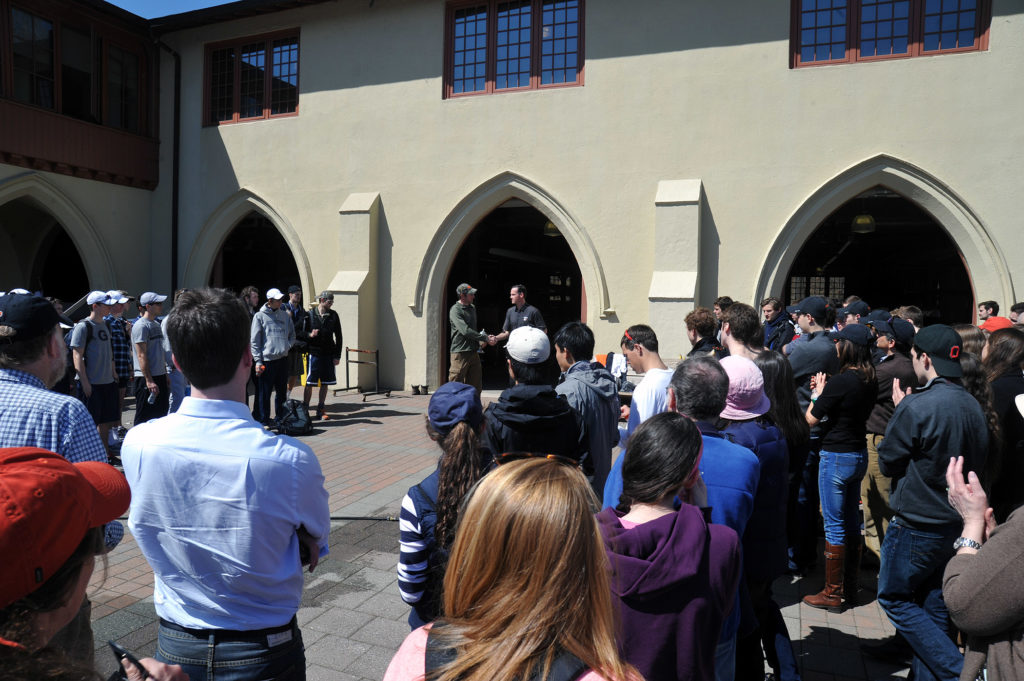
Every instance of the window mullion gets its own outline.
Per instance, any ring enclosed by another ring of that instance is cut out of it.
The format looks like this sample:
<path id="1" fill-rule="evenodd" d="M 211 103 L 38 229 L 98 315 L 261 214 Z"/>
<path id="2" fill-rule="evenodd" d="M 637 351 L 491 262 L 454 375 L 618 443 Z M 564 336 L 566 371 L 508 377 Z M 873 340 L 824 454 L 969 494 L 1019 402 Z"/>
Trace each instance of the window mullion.
<path id="1" fill-rule="evenodd" d="M 241 118 L 240 89 L 241 91 L 241 59 L 243 42 L 239 42 L 237 45 L 233 46 L 233 66 L 232 117 L 232 122 L 238 122 Z"/>
<path id="2" fill-rule="evenodd" d="M 861 5 L 860 0 L 850 0 L 848 7 L 848 23 L 847 27 L 848 43 L 848 60 L 851 64 L 860 61 Z"/>
<path id="3" fill-rule="evenodd" d="M 272 70 L 272 65 L 273 39 L 268 38 L 265 43 L 264 76 L 264 85 L 263 118 L 270 118 L 272 107 L 271 103 L 272 97 L 272 80 L 271 76 Z"/>
<path id="4" fill-rule="evenodd" d="M 487 7 L 486 32 L 486 54 L 485 93 L 492 93 L 496 92 L 496 64 L 497 42 L 497 0 L 489 0 Z"/>
<path id="5" fill-rule="evenodd" d="M 541 54 L 543 23 L 543 15 L 542 0 L 532 0 L 531 5 L 531 76 L 530 89 L 539 89 L 541 81 Z"/>

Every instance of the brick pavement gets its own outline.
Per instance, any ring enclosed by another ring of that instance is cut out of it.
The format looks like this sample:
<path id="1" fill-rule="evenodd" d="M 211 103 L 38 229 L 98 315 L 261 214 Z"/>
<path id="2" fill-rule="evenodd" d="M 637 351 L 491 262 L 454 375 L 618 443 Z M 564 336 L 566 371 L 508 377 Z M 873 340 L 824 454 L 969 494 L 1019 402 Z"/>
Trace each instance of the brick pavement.
<path id="1" fill-rule="evenodd" d="M 404 492 L 432 471 L 440 450 L 424 435 L 424 414 L 429 397 L 397 392 L 388 397 L 343 394 L 328 399 L 329 422 L 318 422 L 315 434 L 303 438 L 319 456 L 331 497 L 332 526 L 329 555 L 312 575 L 307 574 L 299 620 L 305 642 L 309 680 L 378 681 L 407 632 L 407 608 L 398 595 L 395 571 L 398 549 L 397 515 Z M 803 579 L 780 578 L 774 588 L 797 652 L 805 681 L 851 681 L 905 678 L 906 670 L 860 656 L 858 641 L 886 637 L 894 631 L 867 587 L 862 594 L 865 604 L 838 615 L 807 608 L 799 599 L 822 586 L 822 571 Z M 155 649 L 157 623 L 152 601 L 152 573 L 134 541 L 127 532 L 124 541 L 107 558 L 107 571 L 97 570 L 90 587 L 97 664 L 104 676 L 114 669 L 113 658 L 104 643 L 112 638 L 141 656 L 151 655 Z M 861 583 L 873 588 L 873 573 L 864 573 Z"/>

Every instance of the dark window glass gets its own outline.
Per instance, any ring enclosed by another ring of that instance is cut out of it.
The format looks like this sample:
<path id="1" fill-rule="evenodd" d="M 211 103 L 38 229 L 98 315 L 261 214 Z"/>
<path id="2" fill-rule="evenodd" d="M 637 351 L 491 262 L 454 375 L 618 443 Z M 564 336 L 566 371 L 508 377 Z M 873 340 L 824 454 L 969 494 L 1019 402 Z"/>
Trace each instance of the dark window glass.
<path id="1" fill-rule="evenodd" d="M 235 50 L 234 46 L 221 49 L 213 50 L 210 57 L 210 95 L 209 99 L 210 111 L 210 121 L 217 122 L 232 119 L 234 110 L 233 99 Z"/>
<path id="2" fill-rule="evenodd" d="M 496 64 L 495 89 L 526 87 L 530 85 L 531 61 L 531 0 L 518 0 L 514 2 L 498 3 L 497 15 Z"/>
<path id="3" fill-rule="evenodd" d="M 90 33 L 63 26 L 61 30 L 61 107 L 64 114 L 84 120 L 96 122 L 93 112 L 93 96 L 92 67 L 93 59 Z"/>
<path id="4" fill-rule="evenodd" d="M 545 0 L 542 5 L 543 25 L 541 31 L 541 83 L 545 84 L 575 82 L 578 78 L 579 30 L 579 0 Z"/>
<path id="5" fill-rule="evenodd" d="M 264 113 L 265 91 L 265 74 L 266 42 L 262 42 L 242 46 L 240 52 L 240 83 L 239 118 L 245 118 L 262 117 Z"/>
<path id="6" fill-rule="evenodd" d="M 139 127 L 139 59 L 135 54 L 110 45 L 107 56 L 107 116 L 109 125 L 137 133 Z"/>
<path id="7" fill-rule="evenodd" d="M 487 42 L 487 6 L 480 6 L 457 10 L 455 14 L 453 50 L 453 73 L 452 84 L 454 93 L 482 91 L 486 88 Z"/>
<path id="8" fill-rule="evenodd" d="M 297 38 L 287 38 L 272 41 L 272 85 L 270 114 L 276 114 L 291 113 L 297 111 L 298 95 L 298 51 L 299 47 Z"/>
<path id="9" fill-rule="evenodd" d="M 977 0 L 927 0 L 925 7 L 925 24 L 923 40 L 924 51 L 946 50 L 973 46 L 976 38 L 977 16 Z"/>
<path id="10" fill-rule="evenodd" d="M 53 24 L 46 20 L 16 8 L 12 8 L 13 94 L 17 100 L 50 109 L 54 109 L 54 45 Z"/>
<path id="11" fill-rule="evenodd" d="M 862 0 L 861 15 L 861 38 L 860 55 L 864 57 L 903 54 L 908 53 L 910 41 L 910 0 Z"/>
<path id="12" fill-rule="evenodd" d="M 830 61 L 844 59 L 846 55 L 847 0 L 802 0 L 799 20 L 800 32 L 799 48 L 802 62 Z"/>

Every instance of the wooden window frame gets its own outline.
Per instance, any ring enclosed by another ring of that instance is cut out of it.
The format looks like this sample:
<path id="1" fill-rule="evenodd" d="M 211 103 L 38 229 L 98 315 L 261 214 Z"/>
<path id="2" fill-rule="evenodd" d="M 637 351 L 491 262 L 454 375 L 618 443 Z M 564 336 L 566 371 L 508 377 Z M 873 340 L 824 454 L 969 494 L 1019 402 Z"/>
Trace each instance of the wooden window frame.
<path id="1" fill-rule="evenodd" d="M 584 85 L 585 60 L 585 0 L 578 0 L 577 69 L 577 79 L 571 82 L 541 84 L 542 61 L 541 57 L 543 0 L 531 0 L 531 57 L 529 85 L 511 88 L 496 88 L 497 38 L 497 7 L 503 0 L 456 0 L 446 4 L 444 40 L 444 69 L 442 99 L 452 99 L 502 93 L 580 87 Z M 482 5 L 487 5 L 487 29 L 485 86 L 483 90 L 454 93 L 454 41 L 455 13 L 459 10 Z"/>
<path id="2" fill-rule="evenodd" d="M 65 5 L 44 0 L 0 0 L 0 96 L 23 105 L 64 116 L 73 117 L 63 112 L 62 30 L 65 25 L 75 30 L 88 33 L 94 61 L 91 65 L 92 92 L 90 104 L 94 116 L 99 122 L 82 120 L 85 124 L 100 125 L 131 134 L 149 136 L 151 102 L 148 97 L 150 74 L 150 55 L 137 44 L 137 37 L 117 27 L 97 22 L 96 18 L 84 12 L 69 11 Z M 14 99 L 14 70 L 12 8 L 16 8 L 52 23 L 54 32 L 54 108 L 48 108 Z M 138 122 L 136 131 L 110 125 L 106 114 L 107 46 L 112 44 L 137 57 L 139 62 L 138 77 Z M 98 65 L 101 72 L 95 72 Z"/>
<path id="3" fill-rule="evenodd" d="M 301 79 L 301 48 L 300 31 L 298 27 L 263 34 L 251 35 L 214 43 L 209 43 L 204 46 L 203 100 L 202 123 L 205 127 L 298 116 L 300 108 L 299 95 Z M 296 105 L 294 111 L 271 114 L 273 71 L 273 41 L 284 38 L 294 38 L 299 45 L 299 60 L 296 72 Z M 264 82 L 262 115 L 247 117 L 240 117 L 241 101 L 241 47 L 261 42 L 264 46 Z M 210 90 L 212 83 L 212 68 L 211 57 L 213 52 L 226 48 L 236 48 L 232 87 L 232 118 L 219 121 L 212 118 Z"/>
<path id="4" fill-rule="evenodd" d="M 984 51 L 988 50 L 989 31 L 991 22 L 991 0 L 977 0 L 977 16 L 974 45 L 969 46 L 925 51 L 923 47 L 925 0 L 911 0 L 909 16 L 910 28 L 907 53 L 899 54 L 860 56 L 861 9 L 863 0 L 847 0 L 846 48 L 844 58 L 837 59 L 803 62 L 800 57 L 801 6 L 803 0 L 791 0 L 791 15 L 790 68 L 808 68 L 841 64 L 894 60 L 941 55 Z"/>

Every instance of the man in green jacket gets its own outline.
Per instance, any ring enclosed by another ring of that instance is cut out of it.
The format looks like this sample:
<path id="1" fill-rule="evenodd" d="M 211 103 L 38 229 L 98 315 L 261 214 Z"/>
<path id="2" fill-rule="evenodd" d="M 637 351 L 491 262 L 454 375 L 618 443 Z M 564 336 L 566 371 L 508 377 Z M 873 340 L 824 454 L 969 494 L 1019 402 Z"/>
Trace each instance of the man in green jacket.
<path id="1" fill-rule="evenodd" d="M 478 353 L 479 344 L 486 343 L 493 346 L 496 342 L 495 336 L 476 330 L 477 322 L 475 306 L 473 304 L 477 290 L 465 282 L 456 287 L 459 300 L 450 309 L 449 316 L 451 331 L 450 364 L 449 381 L 458 381 L 475 387 L 478 391 L 482 391 L 482 372 L 480 359 Z"/>

